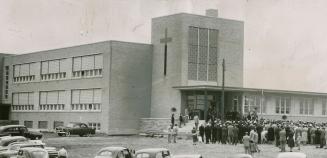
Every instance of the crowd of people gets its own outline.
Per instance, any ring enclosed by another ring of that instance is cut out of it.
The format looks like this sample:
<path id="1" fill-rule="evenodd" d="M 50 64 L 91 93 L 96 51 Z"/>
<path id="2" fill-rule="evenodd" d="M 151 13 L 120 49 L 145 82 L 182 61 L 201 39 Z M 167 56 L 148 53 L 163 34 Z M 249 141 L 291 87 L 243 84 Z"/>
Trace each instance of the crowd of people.
<path id="1" fill-rule="evenodd" d="M 198 127 L 198 121 L 195 121 L 195 125 L 191 132 L 193 136 L 193 144 L 196 145 L 199 141 L 207 144 L 211 143 L 213 144 L 218 143 L 236 145 L 240 143 L 244 145 L 245 153 L 252 154 L 255 152 L 261 152 L 257 144 L 272 144 L 279 148 L 281 152 L 285 152 L 288 145 L 289 151 L 292 152 L 294 147 L 301 151 L 301 146 L 306 145 L 313 145 L 319 148 L 326 148 L 327 134 L 326 123 L 320 123 L 300 121 L 280 120 L 273 120 L 259 119 L 256 117 L 247 117 L 238 121 L 227 121 L 223 122 L 219 119 L 209 119 Z"/>

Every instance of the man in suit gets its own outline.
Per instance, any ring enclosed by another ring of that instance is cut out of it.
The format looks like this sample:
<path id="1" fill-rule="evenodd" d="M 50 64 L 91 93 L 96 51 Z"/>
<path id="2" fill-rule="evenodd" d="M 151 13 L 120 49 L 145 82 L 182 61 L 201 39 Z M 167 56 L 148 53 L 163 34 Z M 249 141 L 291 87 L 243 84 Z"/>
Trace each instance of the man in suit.
<path id="1" fill-rule="evenodd" d="M 205 134 L 206 140 L 206 144 L 210 144 L 208 143 L 211 142 L 211 127 L 209 123 L 208 122 L 205 128 Z"/>
<path id="2" fill-rule="evenodd" d="M 204 138 L 205 128 L 203 124 L 201 124 L 199 128 L 199 134 L 201 138 L 201 141 L 204 142 L 205 141 Z"/>
<path id="3" fill-rule="evenodd" d="M 284 127 L 282 127 L 280 132 L 279 133 L 279 139 L 281 152 L 285 152 L 286 150 L 286 131 Z"/>
<path id="4" fill-rule="evenodd" d="M 325 138 L 326 134 L 325 128 L 324 127 L 320 129 L 320 148 L 322 148 L 327 144 L 325 144 L 326 142 Z"/>

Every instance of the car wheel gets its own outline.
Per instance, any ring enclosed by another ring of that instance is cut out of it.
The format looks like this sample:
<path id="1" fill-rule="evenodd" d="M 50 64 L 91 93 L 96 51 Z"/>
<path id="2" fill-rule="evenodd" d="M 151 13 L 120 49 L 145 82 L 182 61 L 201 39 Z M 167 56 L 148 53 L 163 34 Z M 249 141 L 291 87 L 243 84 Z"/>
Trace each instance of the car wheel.
<path id="1" fill-rule="evenodd" d="M 79 134 L 80 138 L 81 137 L 85 136 L 83 134 Z"/>
<path id="2" fill-rule="evenodd" d="M 87 137 L 91 137 L 92 135 L 93 134 L 89 133 L 88 132 Z"/>
<path id="3" fill-rule="evenodd" d="M 58 132 L 58 136 L 63 136 L 65 134 L 59 133 Z"/>

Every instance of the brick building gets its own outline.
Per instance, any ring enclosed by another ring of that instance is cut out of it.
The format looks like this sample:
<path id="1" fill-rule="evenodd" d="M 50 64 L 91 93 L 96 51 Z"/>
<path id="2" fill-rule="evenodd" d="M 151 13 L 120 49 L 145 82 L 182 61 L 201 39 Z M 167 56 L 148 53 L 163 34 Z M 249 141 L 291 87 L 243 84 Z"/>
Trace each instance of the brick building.
<path id="1" fill-rule="evenodd" d="M 0 110 L 0 119 L 16 120 L 30 128 L 37 128 L 50 130 L 57 126 L 73 122 L 84 122 L 101 132 L 109 134 L 133 134 L 137 133 L 149 124 L 156 128 L 161 128 L 168 123 L 172 107 L 176 108 L 178 114 L 188 112 L 192 115 L 198 114 L 201 119 L 206 119 L 209 109 L 214 109 L 218 114 L 222 115 L 222 59 L 226 60 L 225 84 L 224 113 L 235 112 L 245 115 L 252 111 L 256 111 L 260 116 L 266 118 L 281 119 L 281 115 L 287 115 L 289 119 L 294 119 L 323 121 L 326 117 L 326 93 L 243 88 L 243 45 L 244 23 L 240 21 L 218 18 L 217 10 L 208 10 L 206 16 L 183 13 L 165 16 L 152 19 L 152 44 L 144 44 L 115 41 L 108 41 L 84 45 L 19 55 L 2 54 L 0 62 L 1 67 L 0 71 L 3 75 L 0 79 L 2 91 Z"/>

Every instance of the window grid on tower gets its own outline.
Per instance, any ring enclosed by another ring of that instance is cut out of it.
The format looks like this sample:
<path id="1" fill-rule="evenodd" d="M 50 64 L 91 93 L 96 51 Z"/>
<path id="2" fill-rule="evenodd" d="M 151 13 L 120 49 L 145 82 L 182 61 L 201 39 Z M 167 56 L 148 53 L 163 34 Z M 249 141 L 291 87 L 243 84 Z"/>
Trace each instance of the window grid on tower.
<path id="1" fill-rule="evenodd" d="M 190 80 L 209 81 L 217 81 L 217 62 L 218 54 L 217 56 L 218 50 L 218 30 L 205 28 L 201 28 L 190 26 L 189 29 L 189 36 L 188 69 L 188 79 Z"/>

